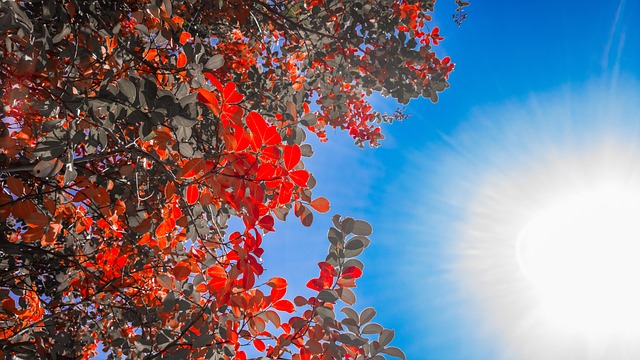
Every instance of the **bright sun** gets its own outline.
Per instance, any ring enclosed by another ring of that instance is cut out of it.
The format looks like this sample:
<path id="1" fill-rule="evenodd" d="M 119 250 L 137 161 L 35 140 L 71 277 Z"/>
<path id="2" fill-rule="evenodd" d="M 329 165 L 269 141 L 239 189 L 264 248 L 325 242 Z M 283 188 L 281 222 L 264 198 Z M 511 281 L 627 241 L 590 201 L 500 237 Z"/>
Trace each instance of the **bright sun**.
<path id="1" fill-rule="evenodd" d="M 640 191 L 613 184 L 605 184 L 558 200 L 534 216 L 520 232 L 516 248 L 516 254 L 520 268 L 531 281 L 540 299 L 542 313 L 555 325 L 568 330 L 601 333 L 624 332 L 638 326 L 640 315 L 640 284 L 637 280 L 640 269 Z"/>

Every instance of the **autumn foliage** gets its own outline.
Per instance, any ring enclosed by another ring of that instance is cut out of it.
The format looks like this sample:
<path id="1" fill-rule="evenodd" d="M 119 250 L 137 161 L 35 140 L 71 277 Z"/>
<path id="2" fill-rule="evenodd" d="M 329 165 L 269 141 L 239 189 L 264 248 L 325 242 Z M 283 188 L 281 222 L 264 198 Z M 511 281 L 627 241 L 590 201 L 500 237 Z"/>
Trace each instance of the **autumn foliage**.
<path id="1" fill-rule="evenodd" d="M 263 236 L 292 214 L 308 227 L 315 212 L 329 212 L 328 199 L 313 196 L 314 178 L 301 160 L 314 154 L 305 137 L 311 133 L 326 141 L 326 128 L 344 129 L 359 146 L 377 146 L 383 137 L 378 124 L 404 118 L 404 113 L 382 114 L 374 110 L 365 98 L 375 90 L 405 103 L 419 95 L 436 100 L 454 66 L 448 58 L 439 59 L 430 47 L 442 40 L 438 28 L 428 28 L 433 2 L 408 0 L 366 1 L 297 0 L 280 2 L 243 0 L 125 1 L 53 0 L 24 2 L 0 1 L 0 96 L 4 108 L 0 128 L 0 274 L 0 356 L 27 358 L 90 358 L 103 350 L 112 358 L 204 358 L 243 359 L 258 354 L 273 359 L 356 359 L 382 358 L 382 354 L 405 357 L 399 349 L 388 346 L 394 333 L 371 321 L 375 310 L 354 311 L 354 288 L 364 266 L 356 257 L 367 247 L 372 229 L 366 222 L 335 215 L 327 237 L 330 242 L 327 258 L 319 264 L 319 275 L 307 283 L 314 296 L 288 296 L 285 278 L 262 279 Z M 231 228 L 227 222 L 236 217 L 242 225 Z"/>

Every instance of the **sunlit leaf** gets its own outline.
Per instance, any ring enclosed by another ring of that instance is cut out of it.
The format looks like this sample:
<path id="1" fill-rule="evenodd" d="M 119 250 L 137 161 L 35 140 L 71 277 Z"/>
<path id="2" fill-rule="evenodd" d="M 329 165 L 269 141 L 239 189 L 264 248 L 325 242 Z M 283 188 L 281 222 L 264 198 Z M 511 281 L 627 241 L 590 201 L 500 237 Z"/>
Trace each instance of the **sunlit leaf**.
<path id="1" fill-rule="evenodd" d="M 198 200 L 200 192 L 199 191 L 198 184 L 193 183 L 195 184 L 190 184 L 186 189 L 185 194 L 185 198 L 188 204 L 191 205 L 195 204 Z"/>
<path id="2" fill-rule="evenodd" d="M 191 272 L 191 268 L 189 263 L 185 262 L 180 262 L 174 266 L 172 272 L 177 281 L 181 281 L 185 280 L 190 276 Z"/>
<path id="3" fill-rule="evenodd" d="M 284 300 L 284 299 L 276 302 L 271 306 L 277 310 L 284 311 L 290 313 L 294 312 L 295 311 L 295 307 L 294 306 L 289 300 Z"/>

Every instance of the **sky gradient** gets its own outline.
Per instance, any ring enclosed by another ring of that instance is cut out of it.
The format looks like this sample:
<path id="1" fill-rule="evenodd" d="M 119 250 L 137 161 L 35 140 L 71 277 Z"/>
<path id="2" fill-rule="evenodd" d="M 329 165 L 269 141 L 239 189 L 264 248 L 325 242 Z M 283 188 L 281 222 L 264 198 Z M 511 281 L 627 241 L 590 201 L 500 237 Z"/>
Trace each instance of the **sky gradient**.
<path id="1" fill-rule="evenodd" d="M 387 137 L 380 148 L 361 150 L 353 146 L 346 133 L 328 132 L 329 142 L 321 145 L 311 139 L 316 154 L 304 162 L 319 182 L 313 195 L 327 197 L 333 206 L 329 214 L 317 216 L 311 229 L 303 228 L 294 217 L 265 238 L 265 276 L 284 275 L 290 282 L 290 293 L 305 292 L 304 284 L 318 273 L 315 263 L 324 259 L 328 245 L 326 235 L 332 213 L 368 220 L 373 226 L 372 243 L 361 257 L 366 270 L 356 289 L 358 310 L 372 305 L 379 311 L 375 321 L 397 332 L 392 345 L 403 348 L 409 359 L 525 359 L 525 352 L 538 345 L 535 341 L 519 341 L 504 336 L 505 329 L 515 329 L 494 305 L 509 308 L 510 295 L 517 291 L 517 285 L 502 287 L 502 275 L 488 279 L 460 270 L 467 263 L 459 247 L 471 244 L 462 234 L 468 225 L 469 204 L 489 177 L 538 164 L 539 155 L 568 147 L 578 152 L 610 130 L 634 146 L 640 117 L 636 103 L 640 73 L 640 2 L 597 2 L 593 1 L 473 2 L 467 10 L 468 18 L 459 29 L 450 18 L 455 9 L 454 1 L 438 1 L 433 24 L 439 26 L 445 39 L 435 51 L 451 57 L 457 65 L 450 78 L 451 88 L 444 92 L 436 105 L 425 99 L 414 100 L 405 108 L 411 119 L 383 128 Z M 378 110 L 392 112 L 398 105 L 387 99 L 375 96 L 371 99 Z M 567 359 L 585 358 L 576 350 L 562 355 Z M 484 288 L 467 284 L 486 284 Z"/>

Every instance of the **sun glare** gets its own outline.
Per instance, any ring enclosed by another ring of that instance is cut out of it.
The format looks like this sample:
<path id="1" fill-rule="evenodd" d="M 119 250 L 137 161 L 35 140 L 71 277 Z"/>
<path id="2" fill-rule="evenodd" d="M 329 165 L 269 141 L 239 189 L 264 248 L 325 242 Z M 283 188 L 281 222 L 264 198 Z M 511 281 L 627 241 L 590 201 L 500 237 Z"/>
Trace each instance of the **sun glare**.
<path id="1" fill-rule="evenodd" d="M 452 138 L 452 150 L 443 158 L 442 187 L 443 209 L 452 211 L 450 251 L 452 256 L 450 273 L 458 287 L 460 306 L 475 333 L 492 343 L 501 353 L 493 358 L 527 360 L 623 360 L 640 359 L 640 121 L 639 87 L 630 85 L 603 93 L 604 84 L 597 84 L 580 90 L 551 93 L 531 100 L 486 111 Z"/>
<path id="2" fill-rule="evenodd" d="M 540 301 L 542 313 L 557 327 L 573 331 L 585 331 L 590 334 L 601 333 L 627 332 L 638 326 L 640 318 L 640 285 L 638 278 L 640 270 L 640 191 L 613 184 L 608 184 L 562 198 L 536 214 L 520 232 L 516 247 L 516 254 L 520 268 L 533 284 Z"/>

